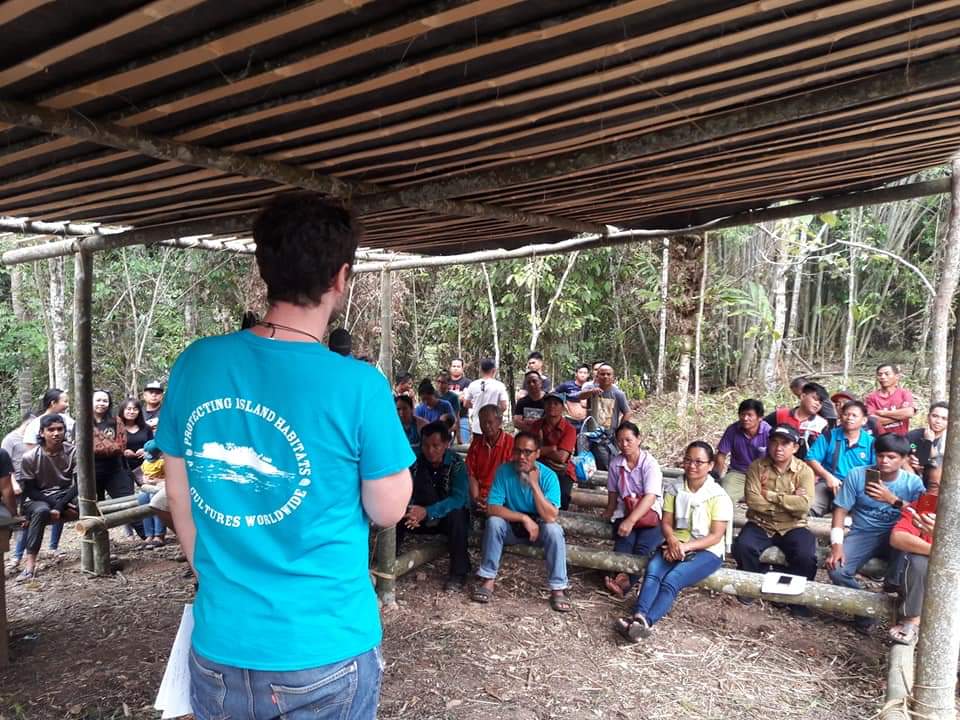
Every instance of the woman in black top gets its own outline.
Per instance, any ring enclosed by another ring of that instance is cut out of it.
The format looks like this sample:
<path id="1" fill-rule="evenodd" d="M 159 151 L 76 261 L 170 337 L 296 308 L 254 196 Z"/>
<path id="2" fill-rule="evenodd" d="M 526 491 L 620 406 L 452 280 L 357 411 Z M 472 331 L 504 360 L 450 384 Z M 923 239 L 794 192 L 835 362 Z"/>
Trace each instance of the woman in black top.
<path id="1" fill-rule="evenodd" d="M 143 484 L 143 478 L 141 467 L 144 455 L 143 447 L 153 436 L 152 430 L 145 422 L 141 403 L 135 398 L 129 397 L 119 406 L 118 417 L 123 424 L 126 434 L 126 445 L 123 454 L 123 461 L 127 469 L 132 474 L 134 482 L 138 486 Z"/>

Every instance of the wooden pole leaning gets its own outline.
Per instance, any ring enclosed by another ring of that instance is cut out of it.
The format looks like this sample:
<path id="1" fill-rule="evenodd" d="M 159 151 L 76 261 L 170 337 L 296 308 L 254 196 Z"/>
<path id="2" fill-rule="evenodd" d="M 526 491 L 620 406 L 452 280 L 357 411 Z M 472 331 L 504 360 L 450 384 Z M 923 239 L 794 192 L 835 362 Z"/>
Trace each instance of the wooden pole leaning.
<path id="1" fill-rule="evenodd" d="M 83 538 L 96 537 L 98 533 L 104 533 L 111 528 L 118 527 L 141 520 L 156 513 L 150 505 L 141 505 L 114 511 L 97 517 L 87 517 L 77 521 L 74 527 Z"/>
<path id="2" fill-rule="evenodd" d="M 879 715 L 880 720 L 910 720 L 911 715 L 908 704 L 913 684 L 914 670 L 914 646 L 894 643 L 891 647 L 888 659 L 887 688 L 885 698 L 885 703 Z"/>
<path id="3" fill-rule="evenodd" d="M 74 392 L 76 415 L 77 476 L 79 500 L 79 512 L 81 520 L 101 517 L 97 502 L 93 447 L 93 421 L 91 400 L 93 393 L 92 370 L 92 328 L 91 321 L 93 274 L 93 254 L 88 251 L 81 251 L 75 254 L 74 321 L 75 355 Z M 109 536 L 105 528 L 100 528 L 81 541 L 81 568 L 83 572 L 97 576 L 110 575 L 110 556 Z"/>
<path id="4" fill-rule="evenodd" d="M 382 608 L 392 608 L 396 606 L 396 594 L 395 590 L 397 561 L 396 552 L 396 526 L 379 529 L 376 535 L 376 569 L 374 573 L 376 580 L 377 594 Z"/>

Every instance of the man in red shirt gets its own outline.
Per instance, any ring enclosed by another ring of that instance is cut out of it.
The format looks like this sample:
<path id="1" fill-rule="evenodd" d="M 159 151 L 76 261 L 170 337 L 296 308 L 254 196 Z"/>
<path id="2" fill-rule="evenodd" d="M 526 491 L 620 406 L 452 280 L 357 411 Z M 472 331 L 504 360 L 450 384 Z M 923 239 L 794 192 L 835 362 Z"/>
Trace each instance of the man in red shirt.
<path id="1" fill-rule="evenodd" d="M 942 465 L 938 464 L 928 469 L 928 490 L 916 501 L 903 508 L 900 519 L 891 532 L 890 546 L 904 553 L 903 579 L 900 590 L 902 599 L 900 623 L 892 627 L 889 632 L 891 639 L 898 644 L 912 645 L 917 639 L 924 595 L 929 556 L 935 530 L 938 496 L 941 479 Z"/>
<path id="2" fill-rule="evenodd" d="M 550 393 L 544 399 L 544 416 L 532 424 L 530 431 L 541 438 L 540 460 L 557 473 L 561 490 L 561 510 L 566 510 L 569 505 L 575 477 L 575 471 L 571 458 L 575 450 L 577 435 L 575 428 L 564 417 L 564 395 Z"/>
<path id="3" fill-rule="evenodd" d="M 914 399 L 910 391 L 900 386 L 901 375 L 899 366 L 889 363 L 877 367 L 876 374 L 878 389 L 868 394 L 864 400 L 871 418 L 875 419 L 878 429 L 878 435 L 890 433 L 905 435 L 909 430 L 910 419 L 915 414 Z"/>
<path id="4" fill-rule="evenodd" d="M 514 440 L 512 436 L 502 431 L 502 413 L 500 407 L 490 404 L 479 409 L 480 434 L 473 437 L 466 458 L 470 499 L 475 509 L 485 513 L 487 499 L 497 467 L 512 460 Z"/>
<path id="5" fill-rule="evenodd" d="M 828 421 L 819 414 L 822 406 L 822 402 L 819 395 L 818 385 L 814 383 L 808 383 L 802 387 L 799 404 L 792 409 L 782 406 L 766 416 L 763 420 L 772 428 L 785 424 L 794 428 L 797 432 L 800 444 L 796 456 L 800 461 L 804 459 L 807 451 L 814 443 L 818 437 L 828 429 Z"/>

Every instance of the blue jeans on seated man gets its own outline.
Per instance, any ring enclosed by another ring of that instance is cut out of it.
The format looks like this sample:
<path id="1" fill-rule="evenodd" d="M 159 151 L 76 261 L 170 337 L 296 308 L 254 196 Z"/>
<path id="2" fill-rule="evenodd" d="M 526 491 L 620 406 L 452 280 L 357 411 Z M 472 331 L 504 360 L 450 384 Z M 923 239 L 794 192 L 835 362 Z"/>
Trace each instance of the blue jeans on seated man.
<path id="1" fill-rule="evenodd" d="M 191 649 L 189 663 L 191 682 L 190 695 L 195 720 L 220 720 L 224 718 L 242 718 L 249 720 L 284 718 L 291 720 L 372 720 L 376 717 L 383 667 L 379 645 L 371 650 L 355 657 L 311 669 L 296 671 L 254 671 L 220 664 L 207 659 Z"/>
<path id="2" fill-rule="evenodd" d="M 166 527 L 163 521 L 156 514 L 143 518 L 143 532 L 148 537 L 163 537 L 166 532 Z M 137 497 L 139 505 L 146 505 L 150 502 L 152 495 L 146 492 L 140 492 Z"/>
<path id="3" fill-rule="evenodd" d="M 692 553 L 688 553 L 683 561 L 675 562 L 666 560 L 661 552 L 657 552 L 652 558 L 647 566 L 642 586 L 634 608 L 634 615 L 643 615 L 649 624 L 653 625 L 669 612 L 681 590 L 695 584 L 714 573 L 722 564 L 721 558 L 708 550 L 701 550 Z"/>
<path id="4" fill-rule="evenodd" d="M 843 542 L 844 564 L 828 573 L 833 584 L 854 589 L 864 589 L 855 576 L 858 570 L 868 561 L 873 558 L 886 558 L 888 563 L 884 579 L 885 586 L 900 587 L 903 553 L 892 548 L 889 543 L 890 530 L 868 531 L 853 529 L 847 535 Z M 857 618 L 854 623 L 863 628 L 872 626 L 876 621 L 869 618 Z"/>
<path id="5" fill-rule="evenodd" d="M 548 523 L 538 520 L 539 532 L 537 540 L 533 543 L 527 538 L 518 536 L 509 522 L 499 516 L 489 516 L 486 521 L 482 543 L 482 561 L 477 573 L 481 579 L 495 579 L 497 574 L 504 546 L 516 544 L 535 545 L 544 549 L 546 567 L 548 575 L 548 585 L 551 590 L 565 590 L 568 586 L 565 550 L 565 538 L 562 528 L 556 523 Z"/>
<path id="6" fill-rule="evenodd" d="M 619 535 L 619 528 L 624 518 L 615 520 L 612 529 L 612 534 L 614 542 L 614 552 L 630 554 L 649 558 L 665 540 L 659 524 L 652 527 L 636 527 L 625 537 Z M 639 580 L 639 576 L 629 575 L 631 586 Z"/>
<path id="7" fill-rule="evenodd" d="M 26 546 L 28 531 L 22 528 L 17 534 L 17 539 L 13 557 L 16 561 L 20 561 L 24 554 Z M 57 551 L 64 525 L 61 521 L 60 523 L 50 524 L 50 532 L 49 549 L 53 551 Z"/>

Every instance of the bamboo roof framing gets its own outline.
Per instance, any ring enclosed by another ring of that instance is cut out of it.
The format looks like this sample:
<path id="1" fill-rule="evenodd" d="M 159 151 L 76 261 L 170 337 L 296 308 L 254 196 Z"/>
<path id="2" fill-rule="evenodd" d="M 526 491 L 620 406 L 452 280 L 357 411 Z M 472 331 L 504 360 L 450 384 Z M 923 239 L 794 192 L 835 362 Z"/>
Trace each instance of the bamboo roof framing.
<path id="1" fill-rule="evenodd" d="M 249 219 L 266 198 L 279 191 L 307 188 L 349 201 L 365 223 L 368 244 L 389 254 L 365 256 L 378 267 L 417 260 L 402 254 L 445 255 L 570 240 L 572 234 L 589 244 L 767 217 L 783 201 L 815 202 L 812 207 L 849 206 L 852 193 L 883 188 L 898 179 L 947 162 L 960 143 L 960 0 L 550 0 L 299 0 L 112 0 L 80 4 L 63 0 L 12 0 L 0 8 L 0 216 L 0 231 L 73 236 L 47 244 L 44 253 L 102 249 L 140 242 L 249 253 Z M 22 247 L 5 254 L 5 263 L 32 256 Z"/>

